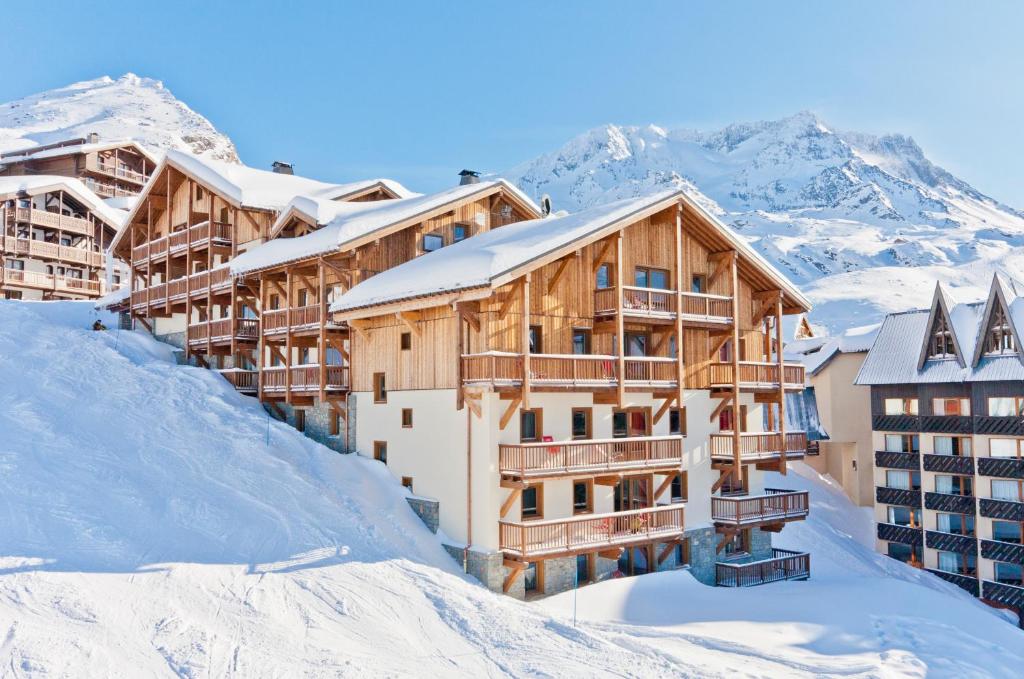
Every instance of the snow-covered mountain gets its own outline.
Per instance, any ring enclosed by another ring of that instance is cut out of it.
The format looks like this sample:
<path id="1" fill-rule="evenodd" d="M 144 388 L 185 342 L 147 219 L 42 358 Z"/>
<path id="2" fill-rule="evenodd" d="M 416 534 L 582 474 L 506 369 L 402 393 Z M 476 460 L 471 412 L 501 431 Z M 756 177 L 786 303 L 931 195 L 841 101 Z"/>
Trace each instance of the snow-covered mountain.
<path id="1" fill-rule="evenodd" d="M 555 151 L 509 170 L 505 175 L 534 197 L 550 194 L 556 208 L 572 209 L 676 186 L 700 194 L 700 200 L 748 239 L 795 282 L 803 286 L 818 306 L 810 320 L 836 329 L 875 320 L 881 313 L 927 303 L 936 279 L 983 290 L 994 266 L 1005 268 L 1011 275 L 1024 273 L 1024 263 L 1012 251 L 1024 244 L 1024 214 L 989 197 L 930 161 L 912 138 L 896 134 L 881 136 L 834 130 L 812 113 L 802 112 L 782 120 L 731 125 L 716 131 L 608 125 L 585 132 Z"/>
<path id="2" fill-rule="evenodd" d="M 159 81 L 128 73 L 115 80 L 106 76 L 35 94 L 0 105 L 0 151 L 15 150 L 87 135 L 95 131 L 104 139 L 134 139 L 155 150 L 173 148 L 228 161 L 239 162 L 236 150 L 231 140 L 219 131 L 205 118 L 180 101 Z"/>

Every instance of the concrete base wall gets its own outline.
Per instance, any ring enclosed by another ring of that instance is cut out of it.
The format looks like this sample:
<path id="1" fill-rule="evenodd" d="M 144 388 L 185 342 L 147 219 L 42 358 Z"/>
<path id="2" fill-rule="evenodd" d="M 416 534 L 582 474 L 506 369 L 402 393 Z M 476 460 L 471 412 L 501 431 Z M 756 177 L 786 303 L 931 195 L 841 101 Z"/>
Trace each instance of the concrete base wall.
<path id="1" fill-rule="evenodd" d="M 331 435 L 331 421 L 333 412 L 327 404 L 318 404 L 311 407 L 305 407 L 301 409 L 305 412 L 305 423 L 304 432 L 306 436 L 338 452 L 351 452 L 346 440 L 344 417 L 339 422 L 338 435 Z M 296 426 L 295 408 L 284 403 L 277 404 L 285 414 L 287 423 L 292 426 Z"/>

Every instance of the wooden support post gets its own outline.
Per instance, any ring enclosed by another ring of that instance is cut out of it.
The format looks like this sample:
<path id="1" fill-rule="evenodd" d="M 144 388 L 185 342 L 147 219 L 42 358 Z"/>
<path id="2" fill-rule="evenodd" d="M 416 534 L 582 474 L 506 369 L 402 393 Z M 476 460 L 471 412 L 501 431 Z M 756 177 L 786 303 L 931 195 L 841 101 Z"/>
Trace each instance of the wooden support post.
<path id="1" fill-rule="evenodd" d="M 530 395 L 531 363 L 530 332 L 530 308 L 531 274 L 527 273 L 523 277 L 521 286 L 522 312 L 522 321 L 521 325 L 523 348 L 523 371 L 521 399 L 523 408 L 528 410 Z"/>
<path id="2" fill-rule="evenodd" d="M 570 263 L 579 255 L 579 250 L 575 254 L 564 257 L 559 263 L 558 267 L 548 283 L 547 290 L 547 294 L 552 294 L 556 288 L 559 282 L 562 278 Z"/>
<path id="3" fill-rule="evenodd" d="M 518 500 L 521 496 L 522 492 L 522 488 L 516 488 L 511 490 L 500 508 L 500 513 L 499 518 L 504 518 L 507 514 L 517 499 Z"/>
<path id="4" fill-rule="evenodd" d="M 783 339 L 782 328 L 783 306 L 781 290 L 776 300 L 775 311 L 776 354 L 779 376 L 779 430 L 781 442 L 781 447 L 779 463 L 779 470 L 782 475 L 787 475 L 787 452 L 785 424 L 785 385 Z"/>
<path id="5" fill-rule="evenodd" d="M 522 402 L 521 396 L 516 396 L 509 404 L 500 419 L 499 426 L 500 430 L 504 430 L 514 414 Z"/>
<path id="6" fill-rule="evenodd" d="M 264 373 L 264 362 L 265 346 L 262 323 L 262 312 L 258 323 L 257 346 L 257 359 L 256 363 L 257 375 L 257 392 L 258 400 L 263 401 Z M 265 307 L 265 288 L 262 276 L 259 280 L 259 304 L 261 312 Z"/>
<path id="7" fill-rule="evenodd" d="M 616 320 L 617 356 L 617 402 L 619 409 L 625 406 L 625 368 L 626 340 L 624 334 L 624 320 L 623 309 L 624 281 L 623 234 L 621 230 L 615 234 L 615 298 Z"/>
<path id="8" fill-rule="evenodd" d="M 326 272 L 321 258 L 317 265 L 318 281 L 317 301 L 319 308 L 319 322 L 318 345 L 317 349 L 319 366 L 319 397 L 322 403 L 326 396 L 326 377 L 327 373 L 326 354 L 327 347 L 326 340 L 327 295 L 326 290 Z"/>
<path id="9" fill-rule="evenodd" d="M 675 226 L 675 239 L 676 285 L 677 286 L 675 327 L 677 374 L 677 393 L 676 397 L 677 407 L 683 408 L 685 384 L 685 364 L 684 331 L 682 317 L 683 299 L 681 294 L 689 288 L 685 280 L 683 253 L 682 211 L 683 207 L 681 202 L 677 208 Z"/>
<path id="10" fill-rule="evenodd" d="M 732 342 L 730 355 L 732 364 L 733 418 L 733 436 L 734 456 L 733 465 L 736 470 L 737 481 L 743 482 L 743 474 L 741 462 L 741 435 L 742 427 L 739 419 L 741 415 L 739 381 L 740 320 L 737 258 L 734 250 L 729 257 L 730 265 L 730 289 L 732 301 Z"/>
<path id="11" fill-rule="evenodd" d="M 733 469 L 733 465 L 729 465 L 720 469 L 720 476 L 713 485 L 711 491 L 712 494 L 716 492 L 720 489 L 731 474 Z"/>
<path id="12" fill-rule="evenodd" d="M 666 489 L 670 487 L 674 479 L 678 476 L 678 472 L 673 472 L 675 473 L 668 474 L 656 490 L 653 496 L 653 500 L 657 500 L 663 493 Z"/>
<path id="13" fill-rule="evenodd" d="M 504 301 L 499 309 L 498 316 L 498 320 L 503 320 L 511 308 L 519 292 L 524 279 L 517 279 L 512 285 L 508 291 Z"/>
<path id="14" fill-rule="evenodd" d="M 516 579 L 525 571 L 527 564 L 524 562 L 505 560 L 504 563 L 505 567 L 510 569 L 510 571 L 503 583 L 503 592 L 506 593 L 510 590 Z"/>
<path id="15" fill-rule="evenodd" d="M 293 337 L 291 326 L 291 299 L 292 285 L 291 270 L 288 269 L 286 275 L 286 283 L 284 304 L 285 312 L 286 341 L 285 360 L 285 399 L 286 403 L 291 404 L 291 366 L 292 344 Z"/>
<path id="16" fill-rule="evenodd" d="M 673 395 L 665 398 L 655 415 L 653 419 L 653 424 L 657 424 L 668 410 L 677 397 Z"/>

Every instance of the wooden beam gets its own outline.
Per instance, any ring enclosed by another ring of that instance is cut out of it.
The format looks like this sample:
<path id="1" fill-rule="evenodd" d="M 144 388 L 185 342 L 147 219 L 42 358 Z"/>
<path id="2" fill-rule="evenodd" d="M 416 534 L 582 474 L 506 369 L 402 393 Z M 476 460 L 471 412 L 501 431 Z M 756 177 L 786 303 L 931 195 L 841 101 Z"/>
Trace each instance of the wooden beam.
<path id="1" fill-rule="evenodd" d="M 714 282 L 729 270 L 730 266 L 735 260 L 735 251 L 726 251 L 718 253 L 712 253 L 709 257 L 712 261 L 716 261 L 716 266 L 712 274 L 708 280 L 708 288 L 710 289 Z"/>
<path id="2" fill-rule="evenodd" d="M 349 320 L 348 323 L 349 327 L 356 332 L 359 337 L 365 341 L 369 341 L 369 334 L 368 321 L 362 319 L 356 320 Z"/>
<path id="3" fill-rule="evenodd" d="M 734 394 L 729 394 L 721 397 L 721 400 L 715 408 L 710 416 L 709 421 L 714 422 L 725 408 L 732 402 Z"/>
<path id="4" fill-rule="evenodd" d="M 622 479 L 622 474 L 612 475 L 596 476 L 593 481 L 595 485 L 604 486 L 616 486 Z"/>
<path id="5" fill-rule="evenodd" d="M 669 409 L 669 408 L 676 399 L 676 395 L 674 393 L 673 395 L 666 397 L 653 418 L 653 424 L 657 424 L 664 415 Z"/>
<path id="6" fill-rule="evenodd" d="M 732 336 L 731 332 L 723 332 L 721 333 L 711 333 L 709 336 L 714 342 L 711 347 L 708 357 L 714 359 L 715 355 L 719 352 L 724 345 Z"/>
<path id="7" fill-rule="evenodd" d="M 479 333 L 481 329 L 480 317 L 478 309 L 472 308 L 475 306 L 468 303 L 458 303 L 457 308 L 458 312 L 462 315 L 463 319 L 475 332 Z"/>
<path id="8" fill-rule="evenodd" d="M 502 478 L 499 482 L 499 487 L 512 490 L 524 490 L 530 485 L 523 481 L 506 478 Z"/>
<path id="9" fill-rule="evenodd" d="M 503 320 L 511 308 L 524 281 L 524 279 L 520 278 L 513 282 L 512 285 L 508 291 L 506 297 L 499 310 L 498 315 L 498 320 Z"/>
<path id="10" fill-rule="evenodd" d="M 482 411 L 478 395 L 465 394 L 465 404 L 469 409 L 478 419 L 482 417 Z"/>
<path id="11" fill-rule="evenodd" d="M 732 434 L 734 451 L 733 464 L 738 481 L 742 482 L 743 471 L 741 455 L 741 433 L 744 424 L 739 421 L 741 415 L 739 378 L 739 358 L 740 342 L 739 323 L 740 315 L 737 258 L 734 250 L 729 258 L 730 266 L 730 289 L 733 321 L 732 328 L 731 350 L 733 405 L 733 430 Z"/>
<path id="12" fill-rule="evenodd" d="M 666 476 L 666 477 L 658 487 L 655 492 L 653 496 L 653 500 L 657 500 L 667 488 L 669 488 L 674 479 L 678 476 L 678 472 L 674 472 Z"/>
<path id="13" fill-rule="evenodd" d="M 517 489 L 512 489 L 507 497 L 500 507 L 499 518 L 504 518 L 508 513 L 515 502 L 521 497 L 522 489 L 516 488 Z"/>
<path id="14" fill-rule="evenodd" d="M 518 396 L 512 400 L 501 417 L 499 424 L 499 429 L 503 431 L 522 402 L 522 396 Z"/>
<path id="15" fill-rule="evenodd" d="M 505 566 L 511 569 L 510 572 L 506 577 L 503 583 L 503 592 L 506 593 L 510 590 L 515 581 L 524 571 L 526 567 L 526 562 L 516 562 L 507 560 L 504 562 Z M 513 564 L 510 567 L 509 564 Z"/>
<path id="16" fill-rule="evenodd" d="M 606 240 L 601 247 L 601 249 L 593 261 L 592 266 L 592 274 L 595 274 L 603 263 L 617 239 L 614 237 L 606 239 Z M 616 277 L 619 278 L 619 272 L 616 272 Z"/>
<path id="17" fill-rule="evenodd" d="M 529 344 L 530 326 L 530 305 L 531 283 L 531 273 L 526 273 L 522 278 L 520 289 L 522 300 L 522 321 L 521 325 L 523 358 L 522 362 L 523 368 L 521 395 L 522 407 L 527 410 L 530 406 L 531 372 L 531 352 Z"/>
<path id="18" fill-rule="evenodd" d="M 725 546 L 736 534 L 736 529 L 731 527 L 722 528 L 722 538 L 716 546 L 716 554 L 721 552 Z"/>
<path id="19" fill-rule="evenodd" d="M 621 547 L 616 548 L 612 548 L 604 550 L 597 551 L 598 556 L 602 558 L 614 560 L 618 560 L 621 556 L 624 550 L 625 549 Z"/>
<path id="20" fill-rule="evenodd" d="M 553 294 L 559 282 L 562 278 L 570 263 L 574 259 L 578 257 L 579 250 L 577 253 L 564 257 L 560 262 L 553 276 L 549 281 L 547 288 L 547 294 Z"/>
<path id="21" fill-rule="evenodd" d="M 719 477 L 712 486 L 711 493 L 715 493 L 720 489 L 731 474 L 733 469 L 731 464 L 720 469 L 720 475 Z"/>
<path id="22" fill-rule="evenodd" d="M 667 558 L 678 545 L 678 541 L 671 541 L 664 546 L 659 554 L 657 558 L 657 564 L 662 565 Z"/>
<path id="23" fill-rule="evenodd" d="M 618 407 L 623 408 L 625 404 L 625 365 L 626 343 L 624 327 L 623 299 L 624 293 L 624 278 L 623 233 L 620 229 L 616 234 L 614 241 L 616 249 L 615 266 L 615 291 L 617 354 L 617 389 L 616 393 Z"/>
<path id="24" fill-rule="evenodd" d="M 779 376 L 778 402 L 779 422 L 779 429 L 782 449 L 779 458 L 779 472 L 783 475 L 787 475 L 787 459 L 785 421 L 785 385 L 783 339 L 782 330 L 782 318 L 783 314 L 782 295 L 780 291 L 776 299 L 776 315 L 775 319 L 777 364 Z"/>

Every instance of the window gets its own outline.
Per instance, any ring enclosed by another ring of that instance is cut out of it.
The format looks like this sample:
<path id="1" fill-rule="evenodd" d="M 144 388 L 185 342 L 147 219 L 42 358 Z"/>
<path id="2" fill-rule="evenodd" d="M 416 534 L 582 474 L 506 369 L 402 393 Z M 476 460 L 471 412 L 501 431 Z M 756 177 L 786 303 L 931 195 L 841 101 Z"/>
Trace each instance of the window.
<path id="1" fill-rule="evenodd" d="M 993 479 L 991 482 L 991 498 L 999 500 L 1021 502 L 1022 498 L 1021 482 L 1014 480 Z"/>
<path id="2" fill-rule="evenodd" d="M 643 357 L 647 355 L 647 348 L 649 344 L 649 339 L 647 334 L 641 333 L 625 333 L 626 343 L 626 350 L 625 355 L 632 357 Z"/>
<path id="3" fill-rule="evenodd" d="M 607 264 L 601 264 L 596 271 L 595 284 L 597 289 L 610 288 L 614 284 L 611 272 L 611 265 Z"/>
<path id="4" fill-rule="evenodd" d="M 670 502 L 683 502 L 687 500 L 688 496 L 688 482 L 687 471 L 675 474 L 670 485 Z"/>
<path id="5" fill-rule="evenodd" d="M 542 574 L 543 564 L 538 562 L 532 562 L 526 567 L 523 574 L 525 591 L 528 593 L 539 593 L 543 592 Z"/>
<path id="6" fill-rule="evenodd" d="M 271 294 L 269 302 L 269 306 L 271 310 L 276 310 L 280 309 L 280 296 L 277 294 Z"/>
<path id="7" fill-rule="evenodd" d="M 994 458 L 1013 458 L 1020 457 L 1020 439 L 998 439 L 994 438 L 989 440 L 990 456 Z"/>
<path id="8" fill-rule="evenodd" d="M 581 480 L 573 482 L 573 513 L 576 514 L 588 513 L 592 511 L 592 482 L 587 480 Z"/>
<path id="9" fill-rule="evenodd" d="M 613 411 L 613 437 L 617 438 L 630 437 L 646 436 L 650 434 L 649 422 L 649 409 L 645 408 L 633 408 L 626 410 L 617 410 Z"/>
<path id="10" fill-rule="evenodd" d="M 636 267 L 634 277 L 634 283 L 637 287 L 657 289 L 665 290 L 669 289 L 669 274 L 667 270 L 644 267 Z"/>
<path id="11" fill-rule="evenodd" d="M 401 483 L 403 487 L 408 488 L 411 494 L 413 491 L 413 478 L 408 476 L 403 476 L 401 479 Z"/>
<path id="12" fill-rule="evenodd" d="M 1021 544 L 1024 531 L 1024 523 L 1012 521 L 992 520 L 992 540 L 1017 544 Z"/>
<path id="13" fill-rule="evenodd" d="M 542 503 L 543 489 L 541 485 L 533 485 L 523 489 L 521 496 L 521 515 L 522 519 L 537 518 L 543 515 Z"/>
<path id="14" fill-rule="evenodd" d="M 945 316 L 940 307 L 937 311 L 929 343 L 928 358 L 952 358 L 956 356 L 955 345 L 953 339 L 953 335 L 950 329 Z"/>
<path id="15" fill-rule="evenodd" d="M 728 340 L 722 344 L 718 352 L 718 361 L 724 363 L 732 362 L 732 341 Z"/>
<path id="16" fill-rule="evenodd" d="M 577 584 L 587 583 L 592 579 L 591 572 L 591 567 L 592 555 L 588 554 L 579 554 L 576 558 L 576 580 Z"/>
<path id="17" fill-rule="evenodd" d="M 340 416 L 338 412 L 332 408 L 328 411 L 329 425 L 329 436 L 337 436 L 340 432 Z"/>
<path id="18" fill-rule="evenodd" d="M 933 414 L 939 416 L 963 416 L 970 415 L 970 400 L 966 398 L 937 398 L 933 400 Z"/>
<path id="19" fill-rule="evenodd" d="M 973 554 L 966 555 L 952 552 L 938 551 L 938 570 L 949 573 L 957 573 L 963 575 L 974 576 L 976 573 L 976 556 Z"/>
<path id="20" fill-rule="evenodd" d="M 203 200 L 204 196 L 204 191 L 202 187 L 197 185 L 196 188 L 196 200 L 199 201 Z"/>
<path id="21" fill-rule="evenodd" d="M 965 496 L 973 496 L 971 477 L 950 475 L 935 475 L 935 492 L 938 493 Z"/>
<path id="22" fill-rule="evenodd" d="M 1022 565 L 1002 562 L 995 562 L 995 581 L 1000 583 L 1018 586 L 1022 586 Z"/>
<path id="23" fill-rule="evenodd" d="M 540 441 L 542 436 L 542 418 L 540 410 L 523 410 L 520 415 L 520 437 L 522 442 L 529 442 Z"/>
<path id="24" fill-rule="evenodd" d="M 411 333 L 407 332 L 403 332 L 400 336 L 400 349 L 404 351 L 411 349 Z"/>
<path id="25" fill-rule="evenodd" d="M 914 472 L 903 470 L 886 470 L 886 487 L 896 489 L 920 491 L 921 487 L 921 481 L 920 472 Z"/>
<path id="26" fill-rule="evenodd" d="M 387 443 L 384 441 L 376 441 L 373 443 L 374 459 L 380 461 L 386 465 L 387 463 Z"/>
<path id="27" fill-rule="evenodd" d="M 374 403 L 387 403 L 387 393 L 385 375 L 384 373 L 374 373 L 373 379 L 374 389 Z"/>
<path id="28" fill-rule="evenodd" d="M 47 274 L 49 275 L 53 275 L 54 271 L 54 267 L 51 265 L 47 265 L 45 269 Z"/>
<path id="29" fill-rule="evenodd" d="M 66 247 L 71 246 L 71 238 L 67 237 L 62 237 L 60 240 L 60 245 Z"/>
<path id="30" fill-rule="evenodd" d="M 971 457 L 971 439 L 966 437 L 935 436 L 933 442 L 934 454 L 941 455 Z"/>
<path id="31" fill-rule="evenodd" d="M 572 438 L 575 440 L 592 438 L 592 408 L 574 408 L 571 412 L 571 420 Z"/>
<path id="32" fill-rule="evenodd" d="M 734 473 L 730 472 L 727 476 L 725 481 L 721 487 L 721 495 L 724 497 L 732 495 L 742 494 L 746 494 L 746 482 L 749 478 L 749 465 L 743 465 L 743 481 L 740 481 Z"/>
<path id="33" fill-rule="evenodd" d="M 13 270 L 23 271 L 25 267 L 25 262 L 20 260 L 8 259 L 6 263 L 6 268 Z"/>
<path id="34" fill-rule="evenodd" d="M 892 558 L 914 566 L 921 566 L 921 558 L 920 547 L 916 545 L 912 546 L 893 542 L 889 542 L 887 548 L 887 555 Z"/>
<path id="35" fill-rule="evenodd" d="M 884 401 L 885 414 L 894 416 L 907 415 L 918 415 L 918 399 L 914 398 L 886 398 Z"/>
<path id="36" fill-rule="evenodd" d="M 462 224 L 455 224 L 453 228 L 453 242 L 460 242 L 468 237 L 468 230 L 466 225 Z"/>
<path id="37" fill-rule="evenodd" d="M 305 411 L 296 409 L 294 412 L 295 427 L 298 431 L 303 432 L 305 431 Z"/>
<path id="38" fill-rule="evenodd" d="M 1024 401 L 1021 397 L 990 397 L 987 399 L 988 405 L 988 416 L 1019 416 L 1023 414 L 1022 405 Z"/>
<path id="39" fill-rule="evenodd" d="M 915 434 L 914 435 L 906 434 L 885 434 L 885 448 L 887 452 L 913 452 L 915 453 L 920 451 L 919 440 L 919 436 Z"/>
<path id="40" fill-rule="evenodd" d="M 310 347 L 299 347 L 298 350 L 298 365 L 308 365 L 310 362 Z"/>
<path id="41" fill-rule="evenodd" d="M 543 352 L 542 337 L 542 326 L 536 325 L 531 325 L 529 328 L 529 352 L 532 354 L 538 354 Z"/>
<path id="42" fill-rule="evenodd" d="M 307 290 L 303 289 L 300 289 L 297 294 L 297 307 L 303 307 L 307 306 L 308 296 Z"/>
<path id="43" fill-rule="evenodd" d="M 701 294 L 706 293 L 707 289 L 707 280 L 706 275 L 700 274 L 691 276 L 691 292 Z"/>
<path id="44" fill-rule="evenodd" d="M 584 355 L 591 353 L 592 339 L 592 330 L 583 328 L 574 328 L 572 336 L 572 350 L 573 354 Z"/>
<path id="45" fill-rule="evenodd" d="M 401 424 L 402 428 L 413 428 L 413 410 L 409 408 L 403 408 L 401 411 Z"/>
<path id="46" fill-rule="evenodd" d="M 749 553 L 750 535 L 750 529 L 744 529 L 737 532 L 724 546 L 724 553 L 727 557 L 735 555 L 745 554 Z"/>
<path id="47" fill-rule="evenodd" d="M 673 435 L 680 435 L 685 436 L 687 431 L 686 424 L 686 407 L 681 408 L 672 408 L 669 412 L 669 432 Z"/>
<path id="48" fill-rule="evenodd" d="M 966 536 L 975 536 L 975 523 L 973 515 L 969 515 L 942 513 L 936 513 L 936 529 L 941 532 Z"/>
<path id="49" fill-rule="evenodd" d="M 628 437 L 628 423 L 627 416 L 625 412 L 620 411 L 613 413 L 613 437 L 617 438 Z"/>
<path id="50" fill-rule="evenodd" d="M 746 431 L 747 419 L 747 406 L 741 404 L 739 422 L 736 422 L 732 406 L 724 408 L 719 414 L 719 425 L 720 431 L 733 431 L 737 423 L 741 432 Z"/>
<path id="51" fill-rule="evenodd" d="M 442 248 L 444 244 L 442 236 L 438 234 L 425 234 L 422 238 L 422 248 L 425 253 L 433 252 Z"/>
<path id="52" fill-rule="evenodd" d="M 993 354 L 1016 353 L 1014 337 L 1004 310 L 1001 304 L 997 303 L 993 311 L 989 328 L 987 332 L 985 350 L 987 354 Z"/>
<path id="53" fill-rule="evenodd" d="M 918 528 L 921 527 L 921 509 L 912 509 L 907 507 L 895 506 L 891 505 L 887 507 L 887 522 L 891 524 Z"/>

